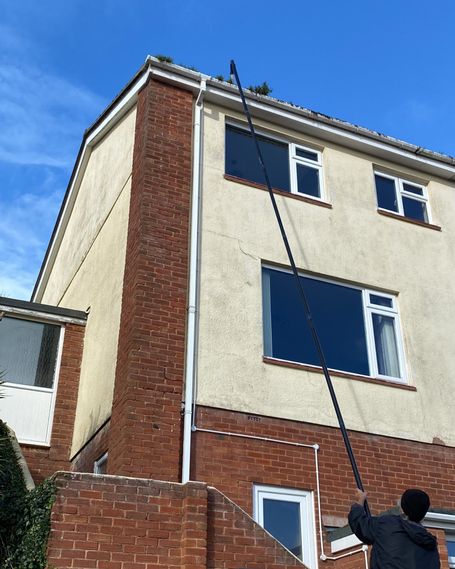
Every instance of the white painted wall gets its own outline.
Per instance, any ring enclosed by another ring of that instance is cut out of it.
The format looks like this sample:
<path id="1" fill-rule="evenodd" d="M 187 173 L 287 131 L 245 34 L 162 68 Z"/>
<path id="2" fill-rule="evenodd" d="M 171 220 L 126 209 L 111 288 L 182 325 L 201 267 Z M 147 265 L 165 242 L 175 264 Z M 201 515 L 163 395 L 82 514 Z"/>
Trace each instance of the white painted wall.
<path id="1" fill-rule="evenodd" d="M 313 143 L 323 147 L 323 175 L 332 210 L 284 197 L 277 198 L 298 267 L 304 270 L 374 288 L 397 292 L 403 332 L 406 361 L 411 384 L 417 388 L 416 392 L 335 377 L 334 383 L 348 428 L 428 442 L 436 437 L 448 444 L 455 445 L 450 398 L 453 388 L 452 371 L 455 366 L 455 356 L 451 346 L 455 332 L 455 308 L 452 301 L 454 289 L 451 273 L 455 254 L 455 187 L 439 180 L 429 180 L 428 188 L 434 223 L 442 225 L 442 233 L 377 214 L 372 157 L 359 154 L 270 125 L 262 126 L 291 137 L 304 145 Z M 224 179 L 224 134 L 225 116 L 223 109 L 207 105 L 205 115 L 201 284 L 198 403 L 333 426 L 337 424 L 323 376 L 317 373 L 285 368 L 262 363 L 261 261 L 289 265 L 267 192 Z M 378 165 L 424 181 L 421 174 L 377 160 Z"/>
<path id="2" fill-rule="evenodd" d="M 58 252 L 56 260 L 40 302 L 81 310 L 90 309 L 86 329 L 72 451 L 74 455 L 111 414 L 119 329 L 131 183 L 132 161 L 136 113 L 134 109 L 92 149 L 71 216 Z"/>

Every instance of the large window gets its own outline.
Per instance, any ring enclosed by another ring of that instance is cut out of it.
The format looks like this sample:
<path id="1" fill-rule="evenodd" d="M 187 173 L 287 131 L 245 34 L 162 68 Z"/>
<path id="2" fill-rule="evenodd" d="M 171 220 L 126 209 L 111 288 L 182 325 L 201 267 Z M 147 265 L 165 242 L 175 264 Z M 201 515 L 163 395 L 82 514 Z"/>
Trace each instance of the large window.
<path id="1" fill-rule="evenodd" d="M 257 136 L 272 187 L 279 190 L 318 199 L 323 198 L 322 185 L 322 161 L 320 152 L 298 145 L 275 139 L 259 134 Z M 226 128 L 225 161 L 226 174 L 260 184 L 265 184 L 264 176 L 257 157 L 255 146 L 249 131 L 227 123 Z"/>
<path id="2" fill-rule="evenodd" d="M 392 212 L 405 217 L 429 224 L 428 199 L 425 187 L 403 179 L 385 174 L 376 172 L 375 175 L 375 180 L 378 208 Z"/>
<path id="3" fill-rule="evenodd" d="M 51 389 L 53 385 L 61 326 L 14 318 L 4 316 L 0 321 L 0 370 L 4 372 L 4 381 L 11 383 Z"/>
<path id="4" fill-rule="evenodd" d="M 313 500 L 311 492 L 296 490 L 291 490 L 278 487 L 262 486 L 254 486 L 254 519 L 308 567 L 312 569 L 316 566 L 315 558 Z"/>
<path id="5" fill-rule="evenodd" d="M 391 295 L 307 276 L 300 276 L 307 296 L 315 324 L 329 367 L 335 370 L 399 381 L 405 381 L 405 373 L 396 298 Z M 320 365 L 294 278 L 290 272 L 263 267 L 263 306 L 264 354 L 274 358 L 316 366 Z"/>
<path id="6" fill-rule="evenodd" d="M 4 397 L 0 399 L 0 417 L 12 427 L 21 443 L 31 444 L 48 445 L 50 441 L 56 393 L 56 388 L 63 335 L 63 327 L 52 323 L 25 319 L 3 315 L 0 321 L 0 370 L 4 373 L 2 391 Z"/>

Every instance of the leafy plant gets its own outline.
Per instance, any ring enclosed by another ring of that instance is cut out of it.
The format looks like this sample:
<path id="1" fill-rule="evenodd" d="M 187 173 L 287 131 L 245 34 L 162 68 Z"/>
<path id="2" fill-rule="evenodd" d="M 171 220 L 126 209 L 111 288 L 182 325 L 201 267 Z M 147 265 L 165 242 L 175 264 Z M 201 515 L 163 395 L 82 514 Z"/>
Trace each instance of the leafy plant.
<path id="1" fill-rule="evenodd" d="M 154 55 L 160 62 L 172 64 L 173 63 L 173 59 L 172 57 L 161 54 Z"/>
<path id="2" fill-rule="evenodd" d="M 45 569 L 47 565 L 46 555 L 47 543 L 50 527 L 50 515 L 55 496 L 55 488 L 53 480 L 47 480 L 29 493 L 11 439 L 7 425 L 0 420 L 0 569 Z"/>
<path id="3" fill-rule="evenodd" d="M 270 94 L 272 91 L 272 89 L 265 80 L 261 85 L 251 86 L 248 87 L 249 90 L 252 91 L 257 94 L 266 96 Z"/>

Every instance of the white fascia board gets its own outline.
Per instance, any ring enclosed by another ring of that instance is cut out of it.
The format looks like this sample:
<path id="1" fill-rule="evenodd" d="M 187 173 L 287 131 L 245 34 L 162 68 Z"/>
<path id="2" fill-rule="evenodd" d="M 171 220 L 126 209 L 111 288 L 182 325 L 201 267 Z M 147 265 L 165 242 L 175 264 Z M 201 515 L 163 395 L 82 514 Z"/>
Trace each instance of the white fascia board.
<path id="1" fill-rule="evenodd" d="M 448 180 L 455 180 L 455 166 L 417 154 L 413 151 L 400 148 L 392 143 L 383 142 L 374 138 L 374 134 L 366 131 L 364 135 L 349 130 L 349 124 L 344 127 L 341 120 L 339 127 L 304 116 L 298 109 L 283 109 L 284 104 L 276 103 L 267 103 L 249 98 L 248 104 L 253 116 L 327 141 L 365 153 L 373 157 L 378 157 Z M 242 111 L 241 103 L 238 95 L 234 92 L 228 92 L 217 85 L 212 84 L 207 86 L 206 100 L 237 111 Z M 352 125 L 353 130 L 363 130 Z M 397 145 L 402 142 L 397 140 Z M 327 119 L 333 121 L 336 119 Z"/>
<path id="2" fill-rule="evenodd" d="M 428 512 L 423 521 L 423 525 L 430 528 L 441 529 L 446 530 L 455 531 L 455 514 L 449 514 L 432 512 Z"/>
<path id="3" fill-rule="evenodd" d="M 361 545 L 363 545 L 361 541 L 353 534 L 349 535 L 331 542 L 331 553 L 335 553 Z"/>
<path id="4" fill-rule="evenodd" d="M 59 324 L 75 324 L 85 326 L 87 322 L 86 320 L 68 316 L 52 314 L 45 312 L 8 306 L 0 304 L 0 314 L 10 315 L 22 317 L 26 319 L 35 320 L 42 322 L 51 322 Z"/>

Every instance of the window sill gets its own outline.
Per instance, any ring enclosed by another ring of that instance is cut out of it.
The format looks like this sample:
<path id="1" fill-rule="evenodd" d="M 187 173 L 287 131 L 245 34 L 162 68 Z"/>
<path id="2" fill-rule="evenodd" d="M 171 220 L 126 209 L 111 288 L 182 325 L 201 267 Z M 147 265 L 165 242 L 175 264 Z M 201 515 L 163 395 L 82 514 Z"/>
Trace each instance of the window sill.
<path id="1" fill-rule="evenodd" d="M 416 225 L 438 231 L 442 231 L 442 228 L 440 226 L 416 220 L 385 210 L 378 208 L 377 211 L 381 215 L 402 221 Z"/>
<path id="2" fill-rule="evenodd" d="M 274 194 L 297 200 L 306 202 L 315 205 L 330 209 L 332 209 L 332 204 L 318 199 L 312 198 L 308 196 L 300 195 L 293 193 L 277 189 L 273 189 Z M 230 181 L 258 189 L 268 191 L 266 184 L 261 184 L 227 174 L 224 174 L 224 178 Z"/>
<path id="3" fill-rule="evenodd" d="M 392 381 L 366 376 L 346 372 L 342 372 L 333 370 L 329 370 L 331 376 L 336 377 L 340 377 L 359 381 L 377 385 L 381 385 L 391 387 L 412 391 L 417 391 L 416 387 L 410 385 Z M 263 362 L 269 364 L 296 369 L 298 369 L 323 374 L 323 369 L 319 366 L 315 366 L 277 359 L 269 356 L 263 356 Z"/>

